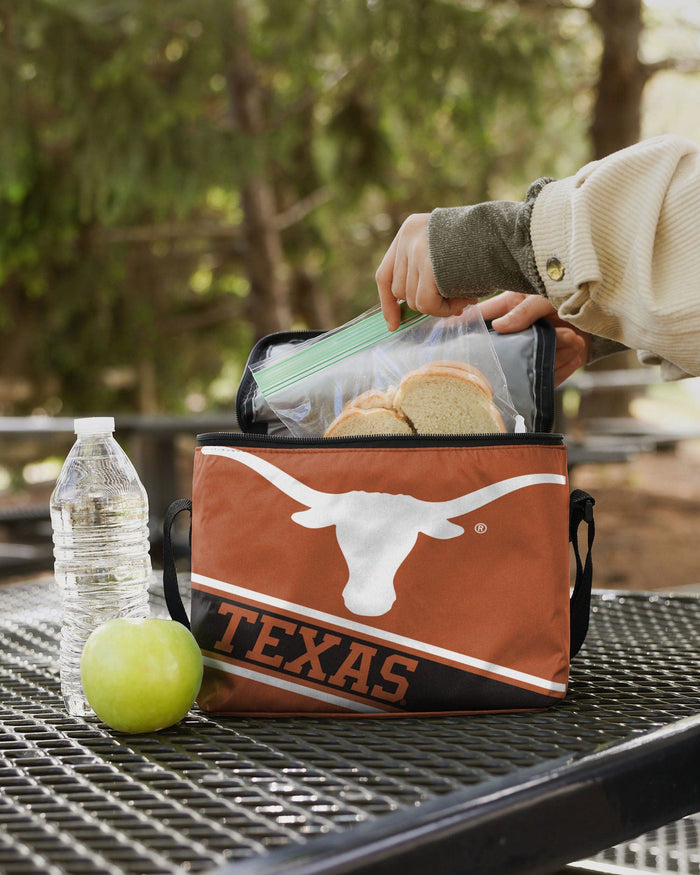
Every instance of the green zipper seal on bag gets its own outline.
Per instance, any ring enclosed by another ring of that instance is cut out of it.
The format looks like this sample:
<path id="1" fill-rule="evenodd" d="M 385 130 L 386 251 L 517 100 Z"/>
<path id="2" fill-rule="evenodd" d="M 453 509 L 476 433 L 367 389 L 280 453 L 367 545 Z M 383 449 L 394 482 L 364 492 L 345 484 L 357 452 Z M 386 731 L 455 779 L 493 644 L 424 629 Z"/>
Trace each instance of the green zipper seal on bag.
<path id="1" fill-rule="evenodd" d="M 411 310 L 402 303 L 401 323 L 396 331 L 390 332 L 387 327 L 381 310 L 364 317 L 305 345 L 280 361 L 271 363 L 254 372 L 254 377 L 262 393 L 268 397 L 325 368 L 372 346 L 383 340 L 390 338 L 430 317 Z"/>

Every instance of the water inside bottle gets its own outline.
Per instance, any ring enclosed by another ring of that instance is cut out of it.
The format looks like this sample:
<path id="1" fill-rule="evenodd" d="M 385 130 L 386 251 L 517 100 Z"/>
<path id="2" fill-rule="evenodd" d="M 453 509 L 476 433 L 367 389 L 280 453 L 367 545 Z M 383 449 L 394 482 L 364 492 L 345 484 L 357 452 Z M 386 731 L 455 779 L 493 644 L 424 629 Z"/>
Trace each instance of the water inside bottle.
<path id="1" fill-rule="evenodd" d="M 61 592 L 63 617 L 60 655 L 61 689 L 68 713 L 79 716 L 89 716 L 93 713 L 83 694 L 80 678 L 80 660 L 86 640 L 97 626 L 115 617 L 148 617 L 148 587 L 151 571 L 148 534 L 148 502 L 145 492 L 128 458 L 111 436 L 102 436 L 77 441 L 67 459 L 51 500 L 51 516 L 54 534 L 55 578 Z"/>

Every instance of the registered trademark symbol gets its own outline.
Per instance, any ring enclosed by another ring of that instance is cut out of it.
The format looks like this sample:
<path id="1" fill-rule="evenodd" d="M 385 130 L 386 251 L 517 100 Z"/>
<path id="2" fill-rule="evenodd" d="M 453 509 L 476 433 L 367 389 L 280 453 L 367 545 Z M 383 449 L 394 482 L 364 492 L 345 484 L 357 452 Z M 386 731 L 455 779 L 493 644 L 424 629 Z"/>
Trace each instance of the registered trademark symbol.
<path id="1" fill-rule="evenodd" d="M 485 523 L 477 523 L 474 527 L 474 531 L 478 534 L 482 534 L 486 532 L 488 527 Z"/>

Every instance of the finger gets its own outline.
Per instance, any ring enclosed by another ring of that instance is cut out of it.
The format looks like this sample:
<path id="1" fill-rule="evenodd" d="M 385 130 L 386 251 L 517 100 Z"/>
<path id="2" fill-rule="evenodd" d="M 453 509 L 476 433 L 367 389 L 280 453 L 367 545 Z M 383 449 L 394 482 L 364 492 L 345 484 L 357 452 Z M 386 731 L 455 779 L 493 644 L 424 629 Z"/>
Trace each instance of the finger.
<path id="1" fill-rule="evenodd" d="M 433 277 L 424 271 L 420 273 L 416 270 L 415 282 L 414 309 L 421 313 L 435 316 L 440 315 L 441 309 L 441 302 L 444 300 L 437 289 Z"/>
<path id="2" fill-rule="evenodd" d="M 437 289 L 432 276 L 419 282 L 416 298 L 416 308 L 418 312 L 440 317 L 459 316 L 464 312 L 464 308 L 477 302 L 476 298 L 444 298 Z"/>
<path id="3" fill-rule="evenodd" d="M 584 365 L 587 357 L 585 343 L 575 333 L 557 328 L 556 333 L 556 349 L 554 367 L 554 383 L 555 387 L 560 385 L 577 370 Z"/>
<path id="4" fill-rule="evenodd" d="M 380 302 L 382 313 L 389 331 L 394 331 L 399 327 L 401 319 L 401 311 L 400 302 L 389 292 L 380 292 Z"/>
<path id="5" fill-rule="evenodd" d="M 563 383 L 577 371 L 580 367 L 574 362 L 567 363 L 562 363 L 556 366 L 555 365 L 554 378 L 554 386 L 555 388 L 559 386 Z"/>
<path id="6" fill-rule="evenodd" d="M 557 342 L 555 360 L 555 386 L 559 385 L 586 363 L 588 356 L 588 345 L 585 339 L 574 330 L 562 326 L 555 329 Z"/>
<path id="7" fill-rule="evenodd" d="M 401 314 L 399 302 L 392 292 L 392 285 L 396 250 L 397 246 L 397 238 L 395 238 L 385 255 L 375 275 L 382 312 L 389 330 L 393 331 L 397 329 L 400 323 Z"/>
<path id="8" fill-rule="evenodd" d="M 461 315 L 466 307 L 478 303 L 478 299 L 474 298 L 442 298 L 441 311 L 439 315 L 444 317 Z"/>
<path id="9" fill-rule="evenodd" d="M 419 271 L 415 263 L 411 262 L 407 272 L 404 288 L 404 293 L 403 297 L 409 308 L 417 312 L 425 312 L 421 307 L 421 301 L 419 300 L 420 278 Z"/>
<path id="10" fill-rule="evenodd" d="M 543 296 L 526 296 L 510 310 L 500 317 L 493 319 L 492 325 L 495 330 L 502 333 L 510 333 L 520 331 L 529 327 L 540 318 L 551 316 L 556 312 L 550 302 Z"/>
<path id="11" fill-rule="evenodd" d="M 588 344 L 584 336 L 575 330 L 566 326 L 556 326 L 555 330 L 557 343 L 557 347 L 563 352 L 578 360 L 581 364 L 585 364 L 588 351 Z"/>
<path id="12" fill-rule="evenodd" d="M 478 297 L 465 296 L 463 297 L 457 297 L 449 299 L 454 302 L 455 306 L 459 306 L 463 311 L 467 306 L 476 305 L 481 301 Z"/>
<path id="13" fill-rule="evenodd" d="M 504 291 L 490 298 L 479 302 L 479 308 L 485 320 L 492 320 L 503 316 L 511 310 L 527 296 L 516 292 Z"/>
<path id="14" fill-rule="evenodd" d="M 435 282 L 434 274 L 430 271 L 423 270 L 417 278 L 415 297 L 415 304 L 414 309 L 421 313 L 437 317 L 445 317 L 461 313 L 466 304 L 465 299 L 446 298 L 441 295 Z"/>
<path id="15" fill-rule="evenodd" d="M 407 300 L 407 288 L 412 267 L 413 262 L 408 256 L 405 245 L 402 242 L 400 232 L 396 239 L 397 244 L 394 255 L 393 272 L 391 283 L 391 290 L 392 294 L 396 300 Z"/>

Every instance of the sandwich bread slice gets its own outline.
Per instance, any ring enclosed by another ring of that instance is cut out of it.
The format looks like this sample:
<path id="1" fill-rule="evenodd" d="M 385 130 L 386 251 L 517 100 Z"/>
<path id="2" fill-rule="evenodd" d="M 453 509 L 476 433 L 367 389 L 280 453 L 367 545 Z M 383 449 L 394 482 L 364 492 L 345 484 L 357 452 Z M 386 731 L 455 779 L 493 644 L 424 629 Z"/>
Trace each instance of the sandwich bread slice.
<path id="1" fill-rule="evenodd" d="M 325 432 L 324 437 L 384 434 L 454 434 L 497 433 L 506 431 L 502 418 L 493 400 L 493 391 L 486 377 L 476 368 L 460 361 L 434 361 L 406 374 L 396 388 L 368 390 L 349 401 Z"/>
<path id="2" fill-rule="evenodd" d="M 400 412 L 391 408 L 372 407 L 368 408 L 356 407 L 351 405 L 345 407 L 328 428 L 325 433 L 324 437 L 337 437 L 359 435 L 392 434 L 411 434 L 415 432 Z"/>
<path id="3" fill-rule="evenodd" d="M 506 431 L 501 415 L 493 402 L 490 386 L 485 391 L 483 379 L 456 368 L 435 365 L 406 375 L 398 386 L 394 401 L 396 406 L 411 423 L 417 434 L 452 434 L 501 433 Z"/>

